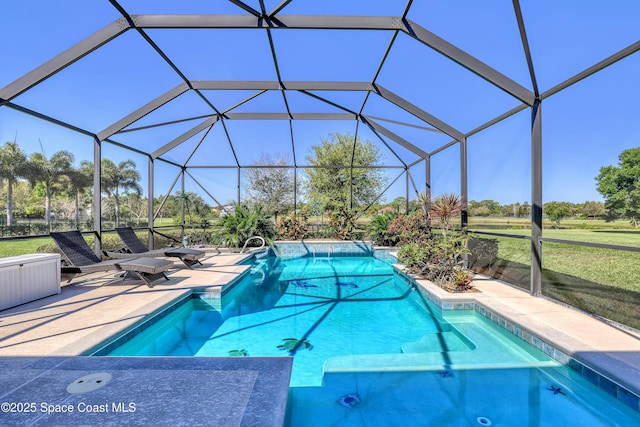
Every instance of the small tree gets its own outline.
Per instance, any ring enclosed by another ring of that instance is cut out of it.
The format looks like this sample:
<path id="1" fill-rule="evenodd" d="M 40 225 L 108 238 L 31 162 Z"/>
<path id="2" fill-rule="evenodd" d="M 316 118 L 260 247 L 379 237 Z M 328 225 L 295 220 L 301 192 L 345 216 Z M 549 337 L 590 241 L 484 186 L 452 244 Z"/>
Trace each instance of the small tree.
<path id="1" fill-rule="evenodd" d="M 603 217 L 606 213 L 606 211 L 604 203 L 596 201 L 586 201 L 583 206 L 582 212 L 585 217 L 590 218 L 596 218 Z"/>
<path id="2" fill-rule="evenodd" d="M 270 215 L 274 215 L 277 219 L 278 214 L 286 213 L 292 207 L 294 200 L 294 172 L 292 168 L 284 167 L 289 165 L 289 154 L 272 156 L 263 152 L 257 161 L 255 161 L 252 168 L 245 168 L 245 177 L 247 181 L 247 195 L 249 200 L 253 203 L 262 205 L 265 212 Z M 268 168 L 260 167 L 262 166 L 273 166 Z"/>
<path id="3" fill-rule="evenodd" d="M 605 200 L 605 206 L 607 214 L 606 220 L 613 220 L 619 218 L 627 218 L 636 228 L 640 223 L 640 147 L 624 150 L 619 156 L 619 161 L 618 166 L 606 166 L 601 168 L 599 175 L 595 178 L 597 182 L 597 189 L 603 196 Z"/>
<path id="4" fill-rule="evenodd" d="M 141 225 L 141 218 L 146 217 L 148 213 L 148 202 L 147 198 L 143 198 L 138 194 L 134 192 L 125 194 L 122 198 L 122 202 L 124 206 L 126 206 L 127 210 L 130 214 L 132 216 L 136 218 L 136 225 L 139 226 Z"/>
<path id="5" fill-rule="evenodd" d="M 557 202 L 554 201 L 546 203 L 543 207 L 543 211 L 548 217 L 555 225 L 555 228 L 559 228 L 560 224 L 560 221 L 570 216 L 572 211 L 570 203 L 564 202 Z"/>
<path id="6" fill-rule="evenodd" d="M 491 214 L 490 209 L 486 206 L 478 206 L 478 207 L 471 209 L 470 210 L 471 215 L 474 216 L 478 216 L 487 217 Z"/>
<path id="7" fill-rule="evenodd" d="M 531 206 L 526 200 L 518 209 L 518 217 L 527 217 L 531 215 Z"/>
<path id="8" fill-rule="evenodd" d="M 377 147 L 370 141 L 364 141 L 350 134 L 334 133 L 321 140 L 321 144 L 311 147 L 311 153 L 305 157 L 310 165 L 318 168 L 307 169 L 308 181 L 308 193 L 310 199 L 320 201 L 327 210 L 333 210 L 339 207 L 350 207 L 353 201 L 353 207 L 367 205 L 375 201 L 387 179 L 386 174 L 379 169 L 372 169 L 367 167 L 381 165 L 381 154 Z M 345 166 L 339 169 L 335 166 Z"/>

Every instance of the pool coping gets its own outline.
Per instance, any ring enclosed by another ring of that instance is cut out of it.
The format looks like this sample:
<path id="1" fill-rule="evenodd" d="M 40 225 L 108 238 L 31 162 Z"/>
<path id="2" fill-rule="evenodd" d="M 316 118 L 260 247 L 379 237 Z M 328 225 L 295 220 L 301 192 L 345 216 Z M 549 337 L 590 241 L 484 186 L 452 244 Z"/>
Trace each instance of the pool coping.
<path id="1" fill-rule="evenodd" d="M 517 310 L 485 292 L 485 284 L 492 282 L 508 288 L 510 293 L 520 293 L 522 297 L 557 308 L 570 311 L 578 317 L 582 317 L 581 321 L 598 323 L 614 330 L 613 326 L 589 315 L 569 308 L 550 299 L 534 297 L 522 290 L 488 277 L 477 275 L 474 281 L 478 292 L 460 293 L 450 293 L 430 281 L 406 272 L 401 264 L 394 264 L 394 270 L 404 279 L 416 285 L 416 289 L 428 300 L 444 312 L 458 310 L 473 310 L 511 334 L 533 346 L 555 360 L 564 365 L 607 393 L 640 413 L 640 341 L 636 335 L 626 334 L 639 344 L 631 351 L 624 351 L 622 356 L 615 351 L 599 350 L 590 343 L 585 343 L 578 337 L 564 333 L 558 329 L 552 330 L 544 324 L 526 317 L 525 313 Z"/>

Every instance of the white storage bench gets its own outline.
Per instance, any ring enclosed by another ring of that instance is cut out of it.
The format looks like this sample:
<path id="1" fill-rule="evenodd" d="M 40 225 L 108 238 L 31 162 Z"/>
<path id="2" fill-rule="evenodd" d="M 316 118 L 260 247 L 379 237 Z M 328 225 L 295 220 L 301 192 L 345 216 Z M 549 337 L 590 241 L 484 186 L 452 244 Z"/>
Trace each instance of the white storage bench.
<path id="1" fill-rule="evenodd" d="M 3 258 L 0 258 L 0 310 L 4 309 L 42 298 L 60 293 L 60 254 L 30 254 Z"/>

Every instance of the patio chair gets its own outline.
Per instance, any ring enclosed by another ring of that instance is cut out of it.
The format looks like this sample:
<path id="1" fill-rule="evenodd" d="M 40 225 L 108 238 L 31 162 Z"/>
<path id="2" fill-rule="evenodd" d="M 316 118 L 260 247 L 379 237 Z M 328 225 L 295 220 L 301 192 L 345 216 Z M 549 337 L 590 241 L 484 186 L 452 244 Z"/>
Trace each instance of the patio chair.
<path id="1" fill-rule="evenodd" d="M 67 232 L 51 232 L 50 235 L 62 253 L 66 266 L 61 267 L 62 274 L 72 274 L 71 280 L 75 274 L 114 271 L 120 271 L 124 272 L 123 278 L 128 279 L 134 278 L 143 280 L 149 287 L 153 287 L 153 281 L 162 278 L 169 280 L 164 272 L 173 266 L 173 262 L 169 260 L 146 258 L 136 258 L 132 257 L 121 259 L 102 261 L 91 249 L 79 231 L 69 231 Z"/>
<path id="2" fill-rule="evenodd" d="M 170 248 L 153 250 L 149 250 L 139 239 L 131 227 L 123 227 L 121 228 L 116 228 L 116 231 L 126 246 L 125 252 L 106 252 L 106 255 L 113 258 L 120 258 L 129 256 L 150 257 L 173 257 L 177 258 L 184 263 L 187 267 L 191 269 L 193 265 L 198 264 L 202 265 L 199 259 L 205 256 L 205 252 L 200 250 L 185 248 Z"/>

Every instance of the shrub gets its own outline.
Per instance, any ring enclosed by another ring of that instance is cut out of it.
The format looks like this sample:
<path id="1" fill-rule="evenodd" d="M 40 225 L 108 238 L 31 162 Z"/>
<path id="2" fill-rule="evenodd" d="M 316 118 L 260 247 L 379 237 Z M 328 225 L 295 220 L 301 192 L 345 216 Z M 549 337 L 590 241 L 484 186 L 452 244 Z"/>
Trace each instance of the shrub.
<path id="1" fill-rule="evenodd" d="M 398 261 L 405 265 L 409 272 L 420 275 L 446 288 L 456 288 L 467 284 L 467 277 L 460 272 L 469 272 L 464 267 L 464 255 L 469 252 L 466 246 L 467 236 L 461 233 L 451 231 L 445 234 L 435 232 L 431 237 L 420 242 L 412 242 L 404 244 L 398 254 Z"/>
<path id="2" fill-rule="evenodd" d="M 370 223 L 367 230 L 369 237 L 375 244 L 385 246 L 394 246 L 398 244 L 399 240 L 399 236 L 389 230 L 391 223 L 399 216 L 393 212 L 385 212 L 374 217 Z"/>
<path id="3" fill-rule="evenodd" d="M 356 227 L 356 215 L 354 211 L 347 208 L 341 207 L 329 214 L 329 222 L 331 230 L 336 238 L 340 240 L 351 240 Z"/>
<path id="4" fill-rule="evenodd" d="M 281 238 L 291 239 L 296 240 L 300 240 L 307 236 L 308 230 L 308 226 L 306 221 L 307 217 L 303 215 L 302 218 L 296 218 L 292 215 L 290 216 L 283 217 L 277 222 L 276 226 L 278 234 Z"/>
<path id="5" fill-rule="evenodd" d="M 401 247 L 398 255 L 398 259 L 410 273 L 418 274 L 449 290 L 458 292 L 471 289 L 472 273 L 465 266 L 464 256 L 470 252 L 467 247 L 468 239 L 466 233 L 453 230 L 451 224 L 452 217 L 458 215 L 461 209 L 459 198 L 454 195 L 443 195 L 430 202 L 424 202 L 426 212 L 416 212 L 411 215 L 398 217 L 390 226 L 390 231 L 399 236 Z M 432 221 L 439 225 L 439 232 L 432 232 L 430 225 Z"/>
<path id="6" fill-rule="evenodd" d="M 401 244 L 421 242 L 427 240 L 431 237 L 431 230 L 428 215 L 421 211 L 417 211 L 409 215 L 401 215 L 394 219 L 389 225 L 389 234 Z"/>
<path id="7" fill-rule="evenodd" d="M 221 243 L 230 247 L 240 248 L 250 236 L 261 236 L 270 243 L 276 235 L 276 230 L 271 218 L 264 213 L 261 205 L 256 205 L 251 209 L 243 205 L 236 205 L 234 211 L 230 214 L 219 218 L 217 225 L 218 229 L 215 236 Z"/>
<path id="8" fill-rule="evenodd" d="M 468 265 L 474 267 L 484 268 L 492 266 L 497 259 L 499 247 L 498 239 L 481 238 L 477 237 L 471 237 L 468 242 L 468 246 L 470 253 L 468 257 Z"/>

